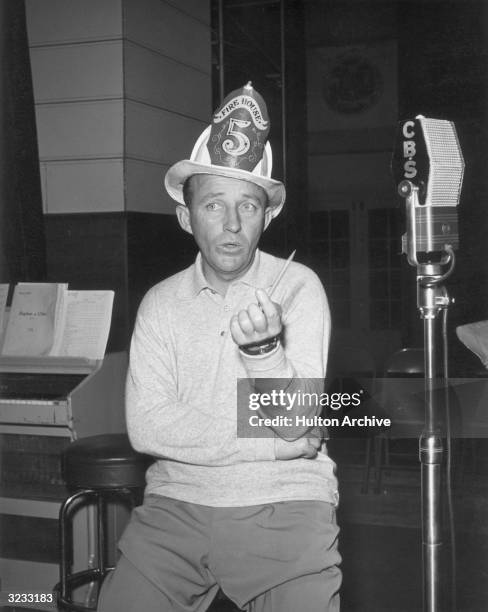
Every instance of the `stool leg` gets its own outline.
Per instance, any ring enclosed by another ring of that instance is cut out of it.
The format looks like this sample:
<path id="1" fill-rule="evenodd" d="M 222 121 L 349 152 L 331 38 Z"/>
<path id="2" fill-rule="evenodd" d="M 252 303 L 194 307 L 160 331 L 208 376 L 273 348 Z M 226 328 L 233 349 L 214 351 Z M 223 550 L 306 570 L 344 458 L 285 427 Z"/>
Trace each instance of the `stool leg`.
<path id="1" fill-rule="evenodd" d="M 59 517 L 59 530 L 60 552 L 60 594 L 62 599 L 65 599 L 67 595 L 67 578 L 69 559 L 68 560 L 67 539 L 67 532 L 68 528 L 67 521 L 68 510 L 70 505 L 70 497 L 61 506 Z"/>
<path id="2" fill-rule="evenodd" d="M 59 610 L 71 610 L 77 612 L 95 612 L 98 594 L 95 590 L 96 583 L 100 584 L 108 572 L 114 568 L 109 566 L 107 552 L 107 503 L 110 499 L 127 502 L 131 510 L 136 504 L 135 493 L 131 488 L 122 488 L 96 489 L 83 489 L 70 496 L 61 506 L 59 514 L 60 564 L 60 582 L 55 587 L 58 597 L 58 604 Z M 90 502 L 86 509 L 88 513 L 88 530 L 89 550 L 88 569 L 80 571 L 74 571 L 73 564 L 73 553 L 74 547 L 70 529 L 72 518 L 71 514 L 79 508 L 72 508 L 80 501 Z M 88 589 L 85 593 L 84 604 L 72 602 L 74 587 L 80 587 L 88 583 Z"/>
<path id="3" fill-rule="evenodd" d="M 84 498 L 92 492 L 90 491 L 80 491 L 67 498 L 61 506 L 59 514 L 60 553 L 61 562 L 60 571 L 60 592 L 62 600 L 66 600 L 68 595 L 68 575 L 70 574 L 71 558 L 71 546 L 69 542 L 69 514 L 73 505 L 79 500 Z"/>
<path id="4" fill-rule="evenodd" d="M 130 488 L 122 488 L 118 489 L 105 491 L 108 495 L 104 499 L 104 505 L 100 512 L 100 516 L 103 516 L 103 521 L 100 528 L 103 529 L 103 537 L 99 537 L 99 541 L 104 541 L 104 549 L 99 554 L 99 559 L 104 559 L 103 564 L 100 560 L 99 564 L 102 568 L 102 577 L 106 576 L 109 571 L 113 570 L 116 563 L 117 551 L 117 544 L 120 534 L 116 535 L 114 530 L 109 531 L 109 523 L 107 502 L 111 500 L 120 509 L 121 505 L 126 506 L 131 512 L 137 504 L 137 491 Z M 110 518 L 116 521 L 115 511 L 115 507 L 110 508 Z M 114 542 L 111 542 L 111 536 L 116 536 Z M 114 547 L 109 547 L 110 542 Z"/>
<path id="5" fill-rule="evenodd" d="M 92 503 L 87 506 L 87 519 L 88 551 L 87 564 L 88 570 L 94 572 L 98 570 L 98 501 L 101 493 L 98 490 L 94 492 Z M 94 596 L 93 594 L 96 587 L 96 581 L 94 576 L 92 576 L 93 579 L 88 583 L 84 598 L 84 607 L 87 609 L 93 609 Z"/>
<path id="6" fill-rule="evenodd" d="M 104 576 L 106 571 L 106 505 L 104 495 L 99 495 L 97 501 L 97 516 L 98 520 L 97 525 L 98 555 L 98 567 L 99 567 L 101 576 Z"/>

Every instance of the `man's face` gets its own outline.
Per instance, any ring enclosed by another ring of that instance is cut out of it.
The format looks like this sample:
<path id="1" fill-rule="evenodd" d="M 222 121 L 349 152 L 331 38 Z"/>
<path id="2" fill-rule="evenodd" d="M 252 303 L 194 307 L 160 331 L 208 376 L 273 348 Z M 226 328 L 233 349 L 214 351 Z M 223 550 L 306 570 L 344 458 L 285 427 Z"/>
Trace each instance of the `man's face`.
<path id="1" fill-rule="evenodd" d="M 180 224 L 187 231 L 193 234 L 201 253 L 204 273 L 208 281 L 216 284 L 217 288 L 243 275 L 251 265 L 260 236 L 272 218 L 271 210 L 267 205 L 267 197 L 263 189 L 252 183 L 243 180 L 213 175 L 194 175 L 191 179 L 191 202 L 189 206 L 177 206 L 177 213 Z"/>

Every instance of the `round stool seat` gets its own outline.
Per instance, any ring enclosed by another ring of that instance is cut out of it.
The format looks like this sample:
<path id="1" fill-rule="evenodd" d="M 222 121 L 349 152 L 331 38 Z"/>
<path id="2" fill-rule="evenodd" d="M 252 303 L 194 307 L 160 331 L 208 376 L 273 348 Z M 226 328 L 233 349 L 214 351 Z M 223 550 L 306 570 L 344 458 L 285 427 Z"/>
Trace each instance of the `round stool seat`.
<path id="1" fill-rule="evenodd" d="M 145 487 L 145 472 L 148 465 L 148 456 L 135 452 L 130 444 L 127 434 L 104 434 L 81 439 L 68 446 L 64 454 L 64 476 L 68 488 L 85 488 L 89 489 L 106 488 L 128 488 Z"/>

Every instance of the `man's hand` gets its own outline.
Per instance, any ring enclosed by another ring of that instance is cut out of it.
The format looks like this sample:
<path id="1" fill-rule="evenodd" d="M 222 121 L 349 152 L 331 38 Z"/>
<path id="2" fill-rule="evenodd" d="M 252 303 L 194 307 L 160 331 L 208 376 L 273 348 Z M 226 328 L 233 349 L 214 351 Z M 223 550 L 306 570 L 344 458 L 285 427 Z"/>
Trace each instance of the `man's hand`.
<path id="1" fill-rule="evenodd" d="M 257 304 L 252 304 L 245 310 L 241 310 L 238 314 L 233 316 L 230 323 L 230 328 L 233 340 L 239 346 L 261 342 L 279 335 L 282 331 L 281 314 L 281 308 L 279 304 L 272 302 L 266 292 L 261 289 L 256 289 Z"/>
<path id="2" fill-rule="evenodd" d="M 289 460 L 299 458 L 304 458 L 311 459 L 315 457 L 322 443 L 322 434 L 319 428 L 315 428 L 305 436 L 293 441 L 287 441 L 277 437 L 275 439 L 275 458 L 279 460 Z"/>

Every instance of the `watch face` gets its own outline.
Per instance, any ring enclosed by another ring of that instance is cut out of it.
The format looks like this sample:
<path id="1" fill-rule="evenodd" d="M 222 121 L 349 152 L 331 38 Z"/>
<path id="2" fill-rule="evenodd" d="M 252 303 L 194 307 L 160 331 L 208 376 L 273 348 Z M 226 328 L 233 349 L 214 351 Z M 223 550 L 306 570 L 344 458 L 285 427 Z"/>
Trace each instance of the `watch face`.
<path id="1" fill-rule="evenodd" d="M 383 79 L 377 66 L 369 59 L 364 57 L 357 51 L 352 51 L 341 55 L 335 58 L 329 69 L 323 77 L 323 97 L 328 106 L 336 112 L 348 114 L 359 113 L 373 106 L 379 98 L 383 88 Z"/>

